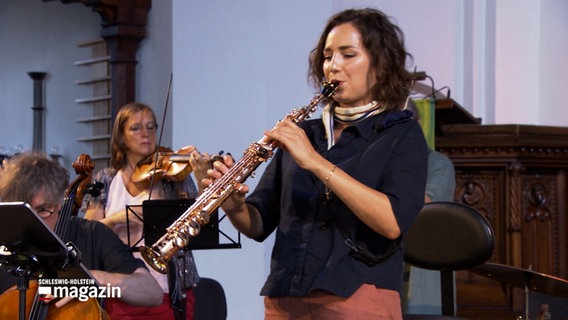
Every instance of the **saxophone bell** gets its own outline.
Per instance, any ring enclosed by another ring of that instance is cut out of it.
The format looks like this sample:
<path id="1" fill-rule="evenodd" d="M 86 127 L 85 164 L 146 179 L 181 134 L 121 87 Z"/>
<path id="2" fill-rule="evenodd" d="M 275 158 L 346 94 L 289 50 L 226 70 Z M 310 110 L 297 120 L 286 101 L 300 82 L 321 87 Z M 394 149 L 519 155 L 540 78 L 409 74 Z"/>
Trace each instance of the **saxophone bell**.
<path id="1" fill-rule="evenodd" d="M 147 263 L 154 269 L 159 272 L 163 274 L 167 274 L 168 270 L 168 262 L 171 257 L 168 257 L 166 254 L 162 254 L 159 250 L 154 249 L 155 246 L 150 247 L 148 246 L 142 246 L 140 249 L 142 256 Z M 178 250 L 173 250 L 174 254 Z"/>

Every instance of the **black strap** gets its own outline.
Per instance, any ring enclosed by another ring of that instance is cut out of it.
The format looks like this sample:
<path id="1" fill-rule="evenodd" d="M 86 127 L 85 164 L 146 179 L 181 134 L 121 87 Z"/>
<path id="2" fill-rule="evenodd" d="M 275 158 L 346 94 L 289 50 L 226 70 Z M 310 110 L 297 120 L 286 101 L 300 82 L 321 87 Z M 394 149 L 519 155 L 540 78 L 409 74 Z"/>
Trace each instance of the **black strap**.
<path id="1" fill-rule="evenodd" d="M 344 244 L 353 250 L 348 254 L 357 260 L 363 262 L 370 267 L 377 265 L 377 264 L 386 260 L 391 256 L 399 249 L 401 242 L 402 236 L 392 241 L 390 246 L 386 253 L 380 255 L 376 255 L 371 252 L 360 246 L 353 240 L 347 237 L 341 230 L 338 225 L 338 228 L 344 237 Z"/>

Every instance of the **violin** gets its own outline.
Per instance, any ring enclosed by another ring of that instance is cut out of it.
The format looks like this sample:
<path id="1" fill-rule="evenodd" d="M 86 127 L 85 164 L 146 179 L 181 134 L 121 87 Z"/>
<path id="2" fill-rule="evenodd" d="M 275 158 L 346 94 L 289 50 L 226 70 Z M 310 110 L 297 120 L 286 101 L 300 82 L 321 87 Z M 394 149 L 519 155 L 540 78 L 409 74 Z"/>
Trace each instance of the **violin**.
<path id="1" fill-rule="evenodd" d="M 69 302 L 60 308 L 42 302 L 37 291 L 38 285 L 36 280 L 30 281 L 26 296 L 26 315 L 28 319 L 48 319 L 52 320 L 81 318 L 82 319 L 91 319 L 95 320 L 108 319 L 108 315 L 101 307 L 96 299 L 92 298 L 82 302 L 78 300 L 74 300 Z M 72 215 L 76 215 L 78 208 L 80 208 L 84 193 L 90 193 L 95 192 L 90 183 L 94 166 L 89 155 L 82 153 L 72 165 L 78 176 L 70 185 L 66 190 L 65 200 L 55 227 L 55 232 L 60 238 L 65 239 L 67 230 L 68 221 Z M 15 286 L 0 294 L 0 319 L 18 319 L 18 306 L 20 297 L 20 293 Z"/>
<path id="2" fill-rule="evenodd" d="M 177 182 L 185 180 L 189 174 L 193 171 L 189 161 L 192 152 L 197 149 L 193 146 L 186 146 L 173 153 L 171 149 L 163 147 L 158 148 L 158 151 L 139 162 L 134 171 L 131 178 L 132 182 L 145 189 L 157 181 L 161 180 L 173 182 Z M 223 151 L 221 150 L 209 160 L 210 165 L 215 161 L 222 161 L 222 157 Z"/>
<path id="3" fill-rule="evenodd" d="M 193 146 L 186 146 L 174 152 L 171 149 L 163 147 L 158 148 L 158 151 L 139 162 L 134 171 L 131 178 L 132 182 L 141 186 L 146 189 L 152 184 L 160 180 L 176 182 L 182 181 L 193 171 L 189 161 L 191 153 L 197 149 Z"/>

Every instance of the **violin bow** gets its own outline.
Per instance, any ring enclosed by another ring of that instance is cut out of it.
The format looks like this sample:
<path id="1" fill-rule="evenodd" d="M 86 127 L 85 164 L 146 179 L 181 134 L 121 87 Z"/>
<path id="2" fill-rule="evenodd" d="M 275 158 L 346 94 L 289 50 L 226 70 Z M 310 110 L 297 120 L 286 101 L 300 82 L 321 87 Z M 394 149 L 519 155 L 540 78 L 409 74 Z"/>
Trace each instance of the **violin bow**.
<path id="1" fill-rule="evenodd" d="M 166 117 L 169 101 L 171 90 L 173 77 L 173 73 L 170 73 L 170 78 L 169 82 L 166 96 L 165 101 L 164 111 L 163 113 L 162 122 L 160 126 L 160 132 L 158 140 L 156 147 L 156 153 L 160 149 L 163 133 Z M 151 200 L 151 198 L 154 182 L 156 180 L 153 175 L 151 175 L 150 188 L 148 192 L 148 200 Z M 156 156 L 154 162 L 155 160 L 154 166 L 154 170 L 156 170 L 158 161 L 158 156 Z"/>

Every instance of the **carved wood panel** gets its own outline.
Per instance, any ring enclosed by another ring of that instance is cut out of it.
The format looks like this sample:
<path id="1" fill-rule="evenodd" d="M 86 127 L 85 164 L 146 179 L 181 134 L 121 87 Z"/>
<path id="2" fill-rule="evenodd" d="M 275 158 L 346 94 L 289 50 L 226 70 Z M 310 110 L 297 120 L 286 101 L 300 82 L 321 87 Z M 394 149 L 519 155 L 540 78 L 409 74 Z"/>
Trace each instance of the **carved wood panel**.
<path id="1" fill-rule="evenodd" d="M 505 209 L 503 201 L 500 200 L 500 191 L 505 183 L 505 176 L 503 168 L 472 167 L 460 166 L 456 166 L 456 180 L 455 201 L 463 203 L 473 207 L 477 210 L 490 222 L 497 239 L 500 239 L 505 231 L 505 227 L 502 215 L 494 213 L 501 212 Z M 499 262 L 501 254 L 505 247 L 505 243 L 496 243 L 491 261 Z"/>
<path id="2" fill-rule="evenodd" d="M 513 125 L 451 125 L 438 132 L 436 139 L 437 149 L 447 155 L 453 162 L 456 170 L 456 185 L 455 200 L 474 207 L 488 219 L 495 233 L 495 250 L 490 261 L 516 268 L 528 269 L 567 279 L 568 234 L 568 185 L 566 175 L 568 167 L 568 128 Z M 474 319 L 502 319 L 522 315 L 524 310 L 524 290 L 508 283 L 484 278 L 467 271 L 459 271 L 456 278 L 458 315 Z"/>
<path id="3" fill-rule="evenodd" d="M 562 254 L 559 251 L 559 235 L 561 223 L 559 220 L 557 188 L 557 181 L 555 172 L 548 172 L 542 173 L 536 172 L 523 177 L 522 204 L 523 223 L 522 224 L 522 260 L 521 264 L 522 268 L 537 270 L 540 272 L 548 274 L 560 274 L 558 257 Z"/>

